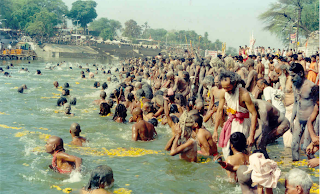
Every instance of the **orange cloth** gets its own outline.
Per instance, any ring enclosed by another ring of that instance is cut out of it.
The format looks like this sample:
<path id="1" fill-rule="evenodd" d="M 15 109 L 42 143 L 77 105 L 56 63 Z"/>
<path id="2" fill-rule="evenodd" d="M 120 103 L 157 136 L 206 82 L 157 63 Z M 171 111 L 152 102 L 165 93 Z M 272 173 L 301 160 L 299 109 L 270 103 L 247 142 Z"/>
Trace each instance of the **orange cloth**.
<path id="1" fill-rule="evenodd" d="M 317 78 L 317 73 L 313 72 L 314 71 L 309 70 L 307 77 L 307 79 L 313 82 L 314 84 Z M 310 69 L 311 69 L 315 70 L 315 66 L 316 62 L 312 62 L 310 65 Z"/>

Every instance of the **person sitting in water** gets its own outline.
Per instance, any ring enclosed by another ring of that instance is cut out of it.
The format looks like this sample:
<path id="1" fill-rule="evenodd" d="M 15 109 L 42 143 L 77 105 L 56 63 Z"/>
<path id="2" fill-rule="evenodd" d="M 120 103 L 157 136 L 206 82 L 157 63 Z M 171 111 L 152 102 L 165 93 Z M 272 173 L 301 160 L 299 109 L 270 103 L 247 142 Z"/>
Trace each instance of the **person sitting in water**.
<path id="1" fill-rule="evenodd" d="M 40 70 L 37 70 L 36 73 L 38 75 L 42 75 Z"/>
<path id="2" fill-rule="evenodd" d="M 57 101 L 57 106 L 63 106 L 66 102 L 67 104 L 67 99 L 64 97 L 60 97 Z"/>
<path id="3" fill-rule="evenodd" d="M 94 82 L 94 88 L 96 88 L 100 87 L 100 82 Z"/>
<path id="4" fill-rule="evenodd" d="M 69 103 L 65 103 L 67 104 L 64 104 L 64 110 L 65 114 L 70 116 L 74 116 L 73 112 L 72 114 L 71 111 L 71 105 Z"/>
<path id="5" fill-rule="evenodd" d="M 240 132 L 236 132 L 230 135 L 230 156 L 227 157 L 226 161 L 222 161 L 222 159 L 220 155 L 215 156 L 214 160 L 218 162 L 221 166 L 223 168 L 227 170 L 227 174 L 231 182 L 232 180 L 236 181 L 236 172 L 239 166 L 242 165 L 248 165 L 249 163 L 249 157 L 248 153 L 246 149 L 247 147 L 246 142 L 246 138 L 244 134 Z"/>
<path id="6" fill-rule="evenodd" d="M 109 166 L 105 165 L 101 165 L 97 167 L 92 171 L 88 184 L 84 187 L 83 187 L 80 193 L 83 194 L 110 194 L 112 193 L 105 190 L 106 188 L 108 189 L 112 188 L 114 183 L 113 172 L 111 168 Z"/>
<path id="7" fill-rule="evenodd" d="M 79 146 L 83 146 L 84 145 L 82 144 L 87 142 L 86 138 L 80 136 L 81 129 L 79 124 L 77 123 L 72 123 L 70 127 L 70 131 L 69 131 L 72 137 L 72 142 L 71 140 L 70 144 Z"/>
<path id="8" fill-rule="evenodd" d="M 200 154 L 206 156 L 214 156 L 218 155 L 217 148 L 217 146 L 215 142 L 213 142 L 212 135 L 207 129 L 202 128 L 203 118 L 198 114 L 195 114 L 191 115 L 192 118 L 195 122 L 192 128 L 193 132 L 192 138 L 197 139 L 197 140 L 201 150 L 197 152 Z"/>
<path id="9" fill-rule="evenodd" d="M 113 120 L 119 123 L 122 123 L 126 121 L 127 111 L 127 110 L 123 104 L 118 104 L 115 109 L 115 111 L 114 115 Z"/>
<path id="10" fill-rule="evenodd" d="M 106 92 L 105 91 L 101 91 L 100 94 L 100 99 L 96 100 L 93 101 L 94 104 L 99 105 L 104 102 L 106 102 L 105 98 L 107 97 Z"/>
<path id="11" fill-rule="evenodd" d="M 141 108 L 137 107 L 139 108 L 135 108 L 132 113 L 132 120 L 136 122 L 132 127 L 132 140 L 136 141 L 139 140 L 144 141 L 148 141 L 153 140 L 155 135 L 157 135 L 157 134 L 153 125 L 153 124 L 150 123 L 144 120 L 143 119 L 143 113 L 141 109 Z"/>
<path id="12" fill-rule="evenodd" d="M 53 84 L 56 89 L 57 87 L 58 89 L 59 85 L 58 81 L 54 81 Z"/>
<path id="13" fill-rule="evenodd" d="M 175 128 L 175 133 L 171 139 L 170 139 L 165 147 L 165 150 L 170 151 L 170 155 L 173 156 L 178 154 L 180 155 L 180 159 L 183 159 L 189 162 L 197 162 L 197 145 L 196 141 L 192 138 L 192 126 L 194 125 L 194 121 L 189 114 L 186 111 L 181 115 L 178 126 L 177 124 Z"/>
<path id="14" fill-rule="evenodd" d="M 142 107 L 143 113 L 143 118 L 146 122 L 147 121 L 153 118 L 154 113 L 153 110 L 153 104 L 151 102 L 148 102 L 144 103 Z"/>
<path id="15" fill-rule="evenodd" d="M 99 114 L 102 116 L 109 116 L 111 113 L 110 107 L 108 103 L 106 102 L 104 102 L 100 104 L 100 110 Z"/>
<path id="16" fill-rule="evenodd" d="M 62 174 L 71 173 L 72 170 L 80 171 L 80 168 L 82 163 L 82 159 L 78 157 L 66 154 L 64 148 L 63 140 L 59 137 L 55 136 L 51 136 L 47 141 L 46 145 L 45 146 L 46 152 L 52 155 L 53 155 L 52 162 L 52 164 L 48 166 L 55 171 Z"/>

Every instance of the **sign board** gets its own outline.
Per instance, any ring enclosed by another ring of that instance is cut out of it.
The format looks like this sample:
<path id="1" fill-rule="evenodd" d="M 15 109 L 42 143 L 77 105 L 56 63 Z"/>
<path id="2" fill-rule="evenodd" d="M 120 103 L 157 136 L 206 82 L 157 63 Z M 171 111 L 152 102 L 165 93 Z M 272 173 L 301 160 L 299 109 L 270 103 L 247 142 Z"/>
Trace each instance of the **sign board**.
<path id="1" fill-rule="evenodd" d="M 212 57 L 213 58 L 217 57 L 218 53 L 218 51 L 214 51 L 206 50 L 205 53 L 205 57 L 209 56 L 210 54 Z"/>

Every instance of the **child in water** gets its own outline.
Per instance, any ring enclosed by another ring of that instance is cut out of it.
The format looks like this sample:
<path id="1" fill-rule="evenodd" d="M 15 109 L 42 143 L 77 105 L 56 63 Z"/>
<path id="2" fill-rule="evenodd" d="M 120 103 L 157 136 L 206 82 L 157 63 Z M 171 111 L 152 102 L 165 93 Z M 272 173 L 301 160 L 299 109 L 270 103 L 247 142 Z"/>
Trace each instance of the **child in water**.
<path id="1" fill-rule="evenodd" d="M 236 132 L 230 135 L 230 145 L 231 153 L 229 157 L 227 157 L 226 161 L 222 161 L 222 159 L 220 155 L 215 156 L 214 160 L 218 162 L 221 166 L 223 168 L 227 170 L 228 177 L 229 177 L 232 182 L 232 180 L 236 181 L 236 172 L 239 166 L 242 165 L 248 165 L 249 163 L 249 155 L 246 149 L 246 138 L 244 134 L 240 132 Z"/>
<path id="2" fill-rule="evenodd" d="M 80 136 L 81 129 L 79 124 L 77 123 L 72 123 L 70 129 L 70 133 L 72 137 L 72 142 L 69 144 L 80 146 L 84 145 L 82 144 L 87 142 L 86 138 Z"/>
<path id="3" fill-rule="evenodd" d="M 48 140 L 45 146 L 46 150 L 46 152 L 52 155 L 53 155 L 52 161 L 52 165 L 49 165 L 50 168 L 59 173 L 65 174 L 69 173 L 73 170 L 80 171 L 80 168 L 82 163 L 82 159 L 78 157 L 66 154 L 64 148 L 63 144 L 63 140 L 59 137 L 55 136 L 51 136 Z"/>

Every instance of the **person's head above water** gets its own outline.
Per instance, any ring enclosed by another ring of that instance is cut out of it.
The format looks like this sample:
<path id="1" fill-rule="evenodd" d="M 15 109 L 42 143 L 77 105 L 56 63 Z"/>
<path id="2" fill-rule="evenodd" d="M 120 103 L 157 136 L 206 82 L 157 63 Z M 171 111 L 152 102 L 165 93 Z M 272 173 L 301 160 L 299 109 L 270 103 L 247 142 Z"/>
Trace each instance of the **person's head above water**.
<path id="1" fill-rule="evenodd" d="M 104 102 L 100 104 L 100 113 L 99 114 L 103 115 L 101 116 L 106 116 L 110 113 L 111 113 L 110 107 L 108 103 Z"/>
<path id="2" fill-rule="evenodd" d="M 66 96 L 70 95 L 70 93 L 69 89 L 62 89 L 62 96 Z"/>
<path id="3" fill-rule="evenodd" d="M 123 119 L 124 121 L 127 115 L 127 111 L 126 107 L 122 104 L 118 104 L 115 109 L 115 113 L 113 119 L 114 120 L 115 120 L 119 117 Z"/>
<path id="4" fill-rule="evenodd" d="M 79 135 L 81 131 L 81 128 L 79 124 L 77 123 L 72 123 L 70 127 L 70 131 L 69 131 L 72 135 L 76 136 L 80 136 Z"/>
<path id="5" fill-rule="evenodd" d="M 67 83 L 64 83 L 64 88 L 69 88 L 69 86 L 70 88 L 69 83 L 65 82 Z"/>
<path id="6" fill-rule="evenodd" d="M 41 75 L 41 71 L 40 70 L 36 70 L 36 73 L 39 75 Z"/>
<path id="7" fill-rule="evenodd" d="M 22 85 L 23 89 L 28 89 L 26 85 L 27 84 L 24 84 Z"/>
<path id="8" fill-rule="evenodd" d="M 100 93 L 100 97 L 103 99 L 107 98 L 105 97 L 107 96 L 105 91 L 101 91 Z"/>
<path id="9" fill-rule="evenodd" d="M 114 182 L 113 173 L 112 169 L 109 166 L 105 165 L 101 165 L 97 167 L 92 171 L 88 184 L 84 187 L 84 190 L 89 191 L 102 188 L 110 188 L 112 187 Z"/>
<path id="10" fill-rule="evenodd" d="M 59 85 L 58 81 L 54 81 L 53 84 L 57 89 Z"/>
<path id="11" fill-rule="evenodd" d="M 70 105 L 76 105 L 77 100 L 75 99 L 77 98 L 72 98 L 70 101 Z"/>
<path id="12" fill-rule="evenodd" d="M 100 82 L 94 82 L 94 87 L 96 88 L 100 87 Z"/>
<path id="13" fill-rule="evenodd" d="M 64 97 L 60 97 L 57 101 L 57 106 L 63 106 L 66 102 L 67 104 L 67 99 Z"/>
<path id="14" fill-rule="evenodd" d="M 21 86 L 20 86 L 17 91 L 20 93 L 23 93 L 24 88 Z"/>
<path id="15" fill-rule="evenodd" d="M 67 104 L 64 104 L 64 110 L 65 114 L 72 114 L 70 113 L 71 109 L 71 105 L 69 103 L 65 103 Z"/>
<path id="16" fill-rule="evenodd" d="M 64 147 L 62 138 L 61 138 L 57 136 L 50 136 L 45 146 L 46 150 L 46 152 L 52 154 L 56 151 L 64 151 Z"/>
<path id="17" fill-rule="evenodd" d="M 132 112 L 132 115 L 133 121 L 137 121 L 138 118 L 143 119 L 143 112 L 141 108 L 139 107 L 135 108 Z"/>
<path id="18" fill-rule="evenodd" d="M 106 82 L 105 81 L 102 85 L 102 89 L 105 90 L 107 87 L 108 89 L 108 86 Z"/>
<path id="19" fill-rule="evenodd" d="M 236 133 L 232 133 L 230 137 L 230 147 L 231 145 L 230 149 L 233 148 L 239 152 L 247 153 L 246 147 L 247 148 L 246 142 L 246 138 L 244 134 L 240 132 L 234 132 Z M 231 150 L 231 155 L 233 154 Z"/>

